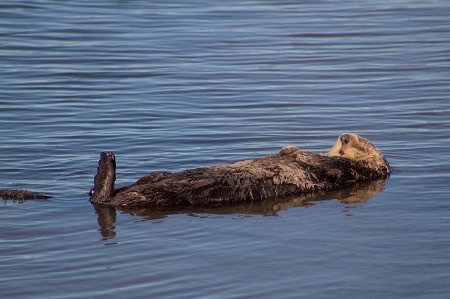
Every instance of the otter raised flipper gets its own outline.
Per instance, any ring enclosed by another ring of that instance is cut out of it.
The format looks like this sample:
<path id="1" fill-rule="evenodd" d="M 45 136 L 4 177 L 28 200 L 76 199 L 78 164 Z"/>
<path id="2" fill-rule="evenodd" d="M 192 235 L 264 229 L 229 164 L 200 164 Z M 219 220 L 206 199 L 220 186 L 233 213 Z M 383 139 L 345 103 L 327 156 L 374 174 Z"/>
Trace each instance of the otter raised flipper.
<path id="1" fill-rule="evenodd" d="M 349 186 L 357 182 L 389 177 L 390 167 L 379 150 L 366 139 L 360 136 L 352 134 L 342 134 L 327 156 L 317 154 L 294 147 L 285 148 L 277 155 L 272 155 L 252 160 L 248 160 L 213 167 L 188 170 L 176 173 L 157 173 L 146 176 L 134 184 L 119 190 L 115 190 L 116 168 L 115 157 L 113 153 L 101 153 L 99 162 L 90 199 L 91 203 L 98 203 L 113 207 L 125 208 L 134 207 L 165 207 L 189 205 L 213 205 L 266 199 L 320 190 L 330 190 Z"/>

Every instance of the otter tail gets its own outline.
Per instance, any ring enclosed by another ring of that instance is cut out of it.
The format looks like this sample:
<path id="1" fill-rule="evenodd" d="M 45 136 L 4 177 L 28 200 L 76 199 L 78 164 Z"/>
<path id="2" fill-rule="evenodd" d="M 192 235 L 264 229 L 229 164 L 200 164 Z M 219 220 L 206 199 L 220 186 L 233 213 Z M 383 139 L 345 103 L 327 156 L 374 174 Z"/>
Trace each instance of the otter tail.
<path id="1" fill-rule="evenodd" d="M 115 155 L 111 152 L 102 152 L 98 163 L 97 172 L 94 179 L 94 187 L 90 191 L 90 202 L 95 203 L 108 204 L 116 193 L 114 185 L 116 178 L 116 170 Z"/>
<path id="2" fill-rule="evenodd" d="M 0 190 L 0 195 L 3 199 L 24 200 L 43 199 L 47 199 L 52 197 L 39 193 L 26 190 L 12 190 L 8 189 L 10 190 Z"/>

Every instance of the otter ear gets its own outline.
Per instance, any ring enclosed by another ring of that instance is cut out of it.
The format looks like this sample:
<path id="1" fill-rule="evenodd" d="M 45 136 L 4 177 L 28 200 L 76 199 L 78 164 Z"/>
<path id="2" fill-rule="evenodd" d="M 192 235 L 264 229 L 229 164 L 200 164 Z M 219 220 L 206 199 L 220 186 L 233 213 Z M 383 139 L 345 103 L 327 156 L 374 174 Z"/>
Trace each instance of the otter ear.
<path id="1" fill-rule="evenodd" d="M 349 141 L 350 136 L 347 134 L 342 134 L 340 137 L 340 138 L 342 145 L 344 145 L 348 143 Z"/>

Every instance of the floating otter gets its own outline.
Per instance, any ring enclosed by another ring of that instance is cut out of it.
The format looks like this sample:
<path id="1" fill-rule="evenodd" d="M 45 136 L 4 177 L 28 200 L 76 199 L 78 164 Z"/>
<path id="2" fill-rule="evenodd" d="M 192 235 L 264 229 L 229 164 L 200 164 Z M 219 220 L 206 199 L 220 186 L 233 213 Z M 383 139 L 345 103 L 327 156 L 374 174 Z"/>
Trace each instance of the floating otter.
<path id="1" fill-rule="evenodd" d="M 360 136 L 348 133 L 340 135 L 336 143 L 326 155 L 303 150 L 295 146 L 284 147 L 278 154 L 213 167 L 192 169 L 176 173 L 158 172 L 146 175 L 130 186 L 115 190 L 116 170 L 115 155 L 111 152 L 101 152 L 93 187 L 90 193 L 90 201 L 95 204 L 125 209 L 143 207 L 148 208 L 190 206 L 209 206 L 268 199 L 297 194 L 322 190 L 331 190 L 350 186 L 358 182 L 368 181 L 388 177 L 391 171 L 390 166 L 380 151 L 366 139 Z"/>

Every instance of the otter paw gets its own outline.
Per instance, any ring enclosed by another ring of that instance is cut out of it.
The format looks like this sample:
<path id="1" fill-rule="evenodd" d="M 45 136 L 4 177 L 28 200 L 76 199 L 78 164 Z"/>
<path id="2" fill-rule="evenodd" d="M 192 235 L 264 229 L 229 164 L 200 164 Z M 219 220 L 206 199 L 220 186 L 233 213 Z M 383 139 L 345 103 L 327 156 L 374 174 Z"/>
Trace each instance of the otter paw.
<path id="1" fill-rule="evenodd" d="M 289 155 L 300 150 L 300 148 L 296 146 L 284 146 L 280 151 L 278 155 L 280 156 L 284 156 Z"/>

